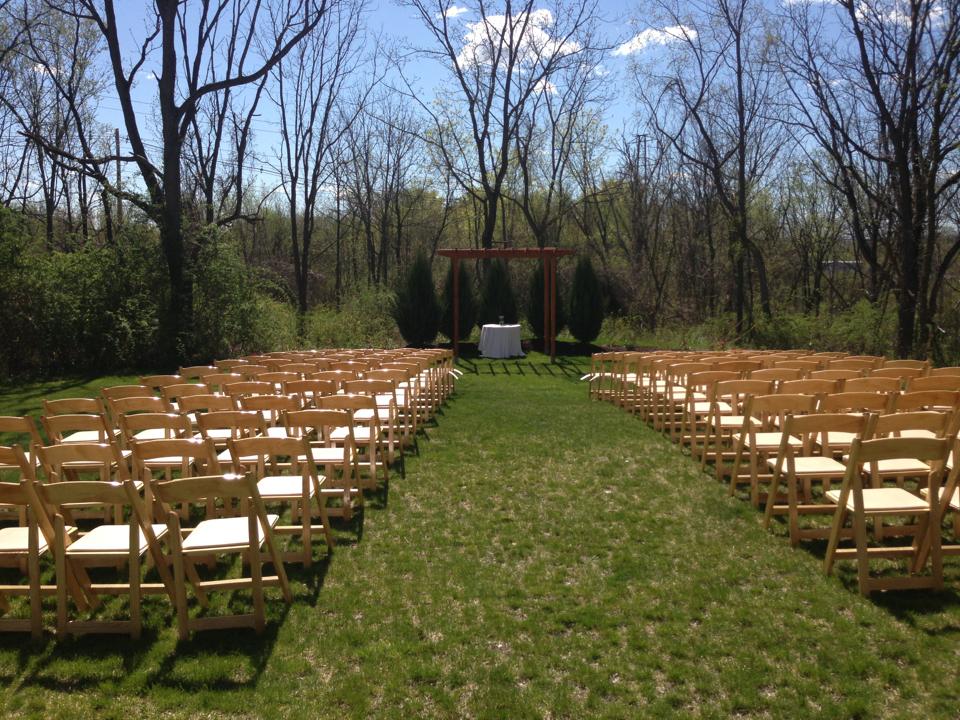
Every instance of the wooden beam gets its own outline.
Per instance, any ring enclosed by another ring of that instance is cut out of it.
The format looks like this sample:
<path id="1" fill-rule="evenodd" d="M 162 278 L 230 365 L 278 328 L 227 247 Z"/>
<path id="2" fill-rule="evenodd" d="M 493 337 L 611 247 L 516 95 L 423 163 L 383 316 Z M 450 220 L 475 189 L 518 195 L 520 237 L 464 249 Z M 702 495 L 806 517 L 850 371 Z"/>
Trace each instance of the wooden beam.
<path id="1" fill-rule="evenodd" d="M 550 305 L 550 299 L 548 275 L 548 260 L 544 257 L 542 261 L 543 293 L 543 328 L 542 332 L 543 340 L 543 353 L 548 353 L 549 341 Z"/>
<path id="2" fill-rule="evenodd" d="M 557 301 L 556 282 L 556 277 L 557 259 L 554 255 L 549 261 L 551 266 L 551 336 L 551 362 L 554 362 L 556 357 L 556 337 L 557 331 L 556 327 L 557 317 L 556 305 Z"/>
<path id="3" fill-rule="evenodd" d="M 454 357 L 459 357 L 459 335 L 460 331 L 459 324 L 460 297 L 459 286 L 459 257 L 453 256 L 451 259 L 452 263 L 453 283 L 453 316 L 452 320 L 453 326 L 453 339 L 452 337 Z"/>

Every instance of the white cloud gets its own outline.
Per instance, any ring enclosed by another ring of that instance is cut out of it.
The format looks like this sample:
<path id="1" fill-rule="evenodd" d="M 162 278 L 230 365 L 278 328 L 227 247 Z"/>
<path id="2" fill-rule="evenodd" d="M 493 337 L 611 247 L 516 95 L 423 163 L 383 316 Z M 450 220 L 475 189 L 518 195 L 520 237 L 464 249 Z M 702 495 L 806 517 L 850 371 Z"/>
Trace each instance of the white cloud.
<path id="1" fill-rule="evenodd" d="M 651 28 L 642 31 L 631 39 L 622 44 L 613 51 L 614 56 L 628 56 L 642 51 L 652 45 L 665 45 L 685 38 L 694 39 L 697 34 L 696 30 L 689 26 L 680 25 L 666 27 L 660 30 Z"/>
<path id="2" fill-rule="evenodd" d="M 469 8 L 455 5 L 452 5 L 443 12 L 443 16 L 449 19 L 455 18 L 463 14 L 470 12 Z"/>
<path id="3" fill-rule="evenodd" d="M 467 31 L 464 36 L 464 45 L 458 56 L 458 61 L 463 67 L 478 64 L 490 64 L 496 51 L 507 44 L 512 34 L 516 54 L 520 56 L 520 65 L 535 63 L 539 59 L 575 53 L 581 49 L 581 45 L 574 41 L 560 41 L 552 36 L 554 18 L 550 10 L 541 9 L 528 13 L 519 13 L 515 15 L 491 15 L 480 21 L 466 24 Z"/>
<path id="4" fill-rule="evenodd" d="M 539 93 L 543 93 L 545 92 L 555 96 L 558 92 L 558 88 L 554 83 L 544 78 L 537 82 L 534 88 L 535 92 Z"/>

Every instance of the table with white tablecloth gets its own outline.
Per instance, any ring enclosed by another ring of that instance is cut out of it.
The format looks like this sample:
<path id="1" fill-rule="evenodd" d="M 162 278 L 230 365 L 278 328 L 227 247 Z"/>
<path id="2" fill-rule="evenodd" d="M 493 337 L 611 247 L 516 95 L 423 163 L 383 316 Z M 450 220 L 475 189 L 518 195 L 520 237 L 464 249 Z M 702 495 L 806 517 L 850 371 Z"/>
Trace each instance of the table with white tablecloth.
<path id="1" fill-rule="evenodd" d="M 521 346 L 521 326 L 517 324 L 506 325 L 492 324 L 482 325 L 479 344 L 479 350 L 482 356 L 488 358 L 524 357 Z"/>

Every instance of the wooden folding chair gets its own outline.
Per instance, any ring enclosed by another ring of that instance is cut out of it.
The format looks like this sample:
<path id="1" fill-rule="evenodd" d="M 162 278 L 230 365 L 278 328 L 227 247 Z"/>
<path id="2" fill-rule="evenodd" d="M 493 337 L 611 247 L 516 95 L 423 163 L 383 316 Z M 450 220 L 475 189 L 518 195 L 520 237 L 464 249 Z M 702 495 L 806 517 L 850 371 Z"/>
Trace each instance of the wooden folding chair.
<path id="1" fill-rule="evenodd" d="M 104 415 L 81 414 L 65 415 L 41 416 L 41 423 L 47 436 L 52 443 L 59 444 L 88 443 L 107 443 L 119 440 L 120 433 L 119 429 L 115 430 L 110 427 Z"/>
<path id="2" fill-rule="evenodd" d="M 289 504 L 291 508 L 291 524 L 274 526 L 274 533 L 300 536 L 302 547 L 300 551 L 281 553 L 282 559 L 292 559 L 307 567 L 312 563 L 312 539 L 314 531 L 323 533 L 329 552 L 333 550 L 334 541 L 330 528 L 323 486 L 326 479 L 319 475 L 306 438 L 282 437 L 254 437 L 228 441 L 235 468 L 244 465 L 250 468 L 257 485 L 257 489 L 264 504 L 278 503 Z M 314 513 L 321 519 L 319 525 L 313 523 Z M 257 458 L 253 465 L 248 461 L 251 456 Z M 299 516 L 300 524 L 293 523 Z"/>
<path id="3" fill-rule="evenodd" d="M 232 465 L 233 460 L 227 448 L 229 440 L 233 440 L 260 435 L 267 435 L 267 426 L 260 412 L 253 411 L 228 410 L 197 414 L 197 425 L 202 438 L 211 440 L 214 444 L 218 451 L 218 459 L 225 467 Z M 242 467 L 232 466 L 232 472 L 238 473 L 243 471 Z"/>
<path id="4" fill-rule="evenodd" d="M 735 496 L 737 485 L 748 484 L 750 489 L 750 499 L 754 507 L 759 507 L 762 501 L 759 486 L 761 478 L 769 480 L 771 476 L 766 470 L 765 460 L 776 454 L 784 442 L 797 448 L 803 447 L 800 439 L 785 432 L 783 425 L 787 415 L 810 414 L 816 410 L 817 396 L 798 394 L 769 394 L 765 395 L 750 395 L 745 404 L 741 429 L 732 435 L 731 440 L 736 449 L 729 484 L 729 495 Z M 745 453 L 748 459 L 749 473 L 745 476 L 740 474 Z M 761 473 L 761 464 L 766 472 Z"/>
<path id="5" fill-rule="evenodd" d="M 210 391 L 220 393 L 224 393 L 224 387 L 228 384 L 246 380 L 245 376 L 235 372 L 219 372 L 221 373 L 210 374 L 204 377 L 203 381 Z"/>
<path id="6" fill-rule="evenodd" d="M 898 378 L 869 376 L 856 378 L 844 381 L 843 392 L 865 392 L 886 393 L 884 394 L 899 392 L 901 388 L 901 384 Z"/>
<path id="7" fill-rule="evenodd" d="M 261 373 L 270 371 L 271 367 L 265 364 L 251 362 L 239 365 L 235 365 L 232 369 L 231 372 L 239 374 L 247 380 L 253 380 Z"/>
<path id="8" fill-rule="evenodd" d="M 44 444 L 31 416 L 0 416 L 0 433 L 3 437 L 2 445 L 18 445 L 23 451 L 25 456 L 35 469 L 41 465 L 35 450 Z M 8 466 L 0 461 L 0 473 L 10 470 L 16 471 L 20 468 L 17 464 Z"/>
<path id="9" fill-rule="evenodd" d="M 232 411 L 237 409 L 237 402 L 235 398 L 229 395 L 217 394 L 195 394 L 181 397 L 178 406 L 178 412 L 186 417 L 190 422 L 192 426 L 197 426 L 197 415 L 211 412 Z"/>
<path id="10" fill-rule="evenodd" d="M 271 393 L 277 393 L 281 391 L 284 383 L 302 379 L 302 376 L 298 373 L 278 371 L 268 371 L 259 373 L 254 376 L 257 381 L 270 383 L 271 387 Z"/>
<path id="11" fill-rule="evenodd" d="M 857 358 L 848 357 L 846 358 L 830 360 L 827 364 L 827 369 L 838 369 L 862 371 L 871 371 L 877 368 L 881 359 Z"/>
<path id="12" fill-rule="evenodd" d="M 709 400 L 711 404 L 710 417 L 706 437 L 706 446 L 701 459 L 701 468 L 704 469 L 708 458 L 713 458 L 717 480 L 722 483 L 727 474 L 723 460 L 735 458 L 735 448 L 731 439 L 734 433 L 742 430 L 745 422 L 753 422 L 748 414 L 743 414 L 747 398 L 753 394 L 762 395 L 768 394 L 772 390 L 773 382 L 763 380 L 740 380 L 718 381 L 713 388 L 713 395 Z"/>
<path id="13" fill-rule="evenodd" d="M 807 377 L 812 380 L 818 380 L 841 381 L 841 383 L 858 378 L 863 377 L 862 371 L 856 370 L 832 369 L 812 371 Z"/>
<path id="14" fill-rule="evenodd" d="M 824 496 L 836 505 L 824 566 L 825 573 L 830 574 L 837 559 L 856 559 L 859 591 L 864 595 L 876 590 L 919 588 L 941 588 L 943 582 L 940 525 L 939 497 L 947 457 L 956 444 L 956 439 L 934 438 L 894 438 L 854 440 L 841 489 L 828 491 Z M 864 487 L 863 468 L 869 464 L 876 466 L 887 461 L 900 461 L 909 458 L 928 467 L 925 484 L 929 495 L 925 500 L 899 487 Z M 869 547 L 868 542 L 867 519 L 879 521 L 889 517 L 910 517 L 915 532 L 911 545 Z M 907 559 L 910 575 L 898 577 L 876 577 L 871 574 L 870 561 L 875 558 Z M 840 548 L 840 540 L 848 521 L 852 522 L 854 548 Z M 920 560 L 929 561 L 930 575 L 921 575 Z"/>
<path id="15" fill-rule="evenodd" d="M 410 403 L 410 397 L 403 386 L 407 376 L 404 370 L 379 369 L 368 371 L 366 379 L 390 383 L 393 387 L 392 395 L 395 405 L 401 451 L 408 446 L 413 446 L 417 451 L 416 426 L 416 415 Z M 321 393 L 318 397 L 333 393 Z"/>
<path id="16" fill-rule="evenodd" d="M 0 528 L 0 566 L 21 568 L 26 571 L 28 585 L 0 585 L 0 612 L 10 612 L 9 596 L 27 595 L 29 599 L 30 615 L 29 619 L 0 618 L 0 631 L 20 632 L 28 630 L 35 639 L 42 635 L 42 595 L 54 595 L 57 591 L 56 585 L 41 585 L 39 558 L 46 555 L 54 540 L 54 528 L 48 509 L 40 500 L 36 493 L 37 482 L 33 464 L 19 446 L 0 446 L 0 465 L 17 469 L 19 476 L 17 482 L 0 482 L 0 504 L 15 508 L 20 519 L 17 525 Z M 78 607 L 85 611 L 90 607 L 81 585 L 71 567 L 66 574 L 67 591 L 73 596 Z M 76 536 L 76 528 L 68 527 L 65 531 L 65 542 L 70 544 Z"/>
<path id="17" fill-rule="evenodd" d="M 904 359 L 898 360 L 888 360 L 883 363 L 882 368 L 889 369 L 904 369 L 904 368 L 921 370 L 924 375 L 930 373 L 930 364 L 929 360 Z"/>
<path id="18" fill-rule="evenodd" d="M 152 388 L 146 385 L 140 384 L 122 385 L 105 387 L 101 389 L 101 394 L 106 401 L 113 399 L 127 398 L 132 397 L 148 397 L 154 395 Z"/>
<path id="19" fill-rule="evenodd" d="M 315 403 L 315 399 L 326 395 L 331 395 L 336 393 L 338 389 L 338 385 L 335 381 L 306 379 L 304 380 L 297 380 L 284 383 L 282 393 L 286 395 L 294 395 L 298 397 L 302 408 L 316 407 Z"/>
<path id="20" fill-rule="evenodd" d="M 139 638 L 141 630 L 141 597 L 143 593 L 165 593 L 173 597 L 173 582 L 158 543 L 168 534 L 166 526 L 147 522 L 148 517 L 132 482 L 128 479 L 123 482 L 78 481 L 48 483 L 39 487 L 41 500 L 56 508 L 53 545 L 57 580 L 57 636 L 95 632 L 128 633 L 135 639 Z M 125 561 L 127 566 L 127 582 L 89 583 L 84 589 L 96 601 L 100 594 L 129 594 L 130 620 L 70 620 L 68 606 L 68 564 L 79 568 L 100 567 L 114 567 Z M 71 543 L 67 542 L 66 522 L 70 515 L 69 508 L 78 505 L 88 506 L 92 504 L 130 509 L 126 522 L 98 525 Z M 143 583 L 141 576 L 142 560 L 149 551 L 153 555 L 161 583 Z"/>
<path id="21" fill-rule="evenodd" d="M 172 565 L 174 570 L 174 593 L 179 639 L 186 640 L 193 631 L 212 629 L 253 628 L 259 635 L 265 627 L 264 587 L 279 586 L 285 601 L 291 603 L 292 597 L 284 567 L 273 537 L 273 528 L 280 518 L 276 515 L 267 514 L 252 477 L 233 475 L 219 475 L 186 478 L 156 483 L 155 490 L 158 502 L 168 506 L 180 503 L 190 504 L 201 499 L 216 498 L 225 503 L 238 503 L 243 510 L 242 516 L 204 519 L 192 527 L 183 527 L 177 512 L 167 511 L 167 527 L 170 539 Z M 249 566 L 250 575 L 236 578 L 192 582 L 196 592 L 205 594 L 211 591 L 251 590 L 253 612 L 222 616 L 190 617 L 187 592 L 188 567 L 197 575 L 196 562 L 209 556 L 240 555 Z M 264 548 L 276 574 L 263 576 Z"/>
<path id="22" fill-rule="evenodd" d="M 165 413 L 141 413 L 130 415 L 120 415 L 120 422 L 121 435 L 125 446 L 130 448 L 136 442 L 149 440 L 168 439 L 190 437 L 192 433 L 192 428 L 189 420 L 186 416 L 171 412 Z"/>
<path id="23" fill-rule="evenodd" d="M 932 375 L 912 378 L 907 383 L 906 390 L 910 392 L 934 390 L 940 390 L 955 391 L 960 390 L 960 375 L 930 374 Z"/>
<path id="24" fill-rule="evenodd" d="M 339 498 L 342 502 L 340 507 L 327 507 L 328 514 L 340 515 L 349 520 L 355 509 L 362 509 L 365 503 L 361 486 L 358 455 L 353 434 L 353 414 L 347 410 L 309 409 L 288 413 L 284 416 L 289 436 L 306 439 L 309 445 L 311 457 L 318 468 L 323 468 L 323 475 L 327 480 L 321 494 L 329 498 Z M 333 433 L 340 428 L 346 428 L 346 434 L 338 441 L 333 440 Z"/>
<path id="25" fill-rule="evenodd" d="M 183 398 L 195 395 L 202 395 L 211 394 L 212 390 L 202 383 L 184 383 L 162 387 L 161 392 L 163 398 L 173 405 L 179 412 L 179 403 Z"/>
<path id="26" fill-rule="evenodd" d="M 357 466 L 369 468 L 366 482 L 361 478 L 361 488 L 376 490 L 381 472 L 385 486 L 389 485 L 389 462 L 384 440 L 384 435 L 381 429 L 383 425 L 375 399 L 369 396 L 348 394 L 339 394 L 320 398 L 319 403 L 322 409 L 346 410 L 350 413 L 352 427 L 338 427 L 331 432 L 329 439 L 334 443 L 347 442 L 348 435 L 357 455 Z"/>
<path id="27" fill-rule="evenodd" d="M 666 432 L 672 440 L 676 440 L 682 423 L 684 406 L 686 402 L 686 389 L 687 379 L 690 374 L 709 371 L 716 367 L 713 363 L 695 362 L 682 362 L 670 364 L 664 370 L 665 384 L 662 392 L 654 391 L 653 424 L 655 429 Z M 707 396 L 694 390 L 696 400 L 707 401 Z"/>
<path id="28" fill-rule="evenodd" d="M 774 390 L 782 383 L 786 381 L 799 379 L 804 371 L 794 368 L 780 368 L 770 367 L 752 371 L 747 375 L 747 379 L 769 381 L 774 383 Z"/>
<path id="29" fill-rule="evenodd" d="M 803 415 L 788 415 L 784 424 L 784 432 L 776 457 L 766 459 L 768 466 L 772 471 L 764 516 L 764 526 L 768 528 L 774 515 L 788 515 L 790 544 L 795 546 L 804 538 L 827 538 L 831 528 L 800 528 L 800 515 L 834 515 L 835 505 L 814 497 L 813 483 L 819 483 L 823 492 L 831 490 L 831 481 L 842 481 L 848 468 L 835 457 L 840 449 L 832 444 L 831 437 L 852 437 L 843 449 L 848 449 L 853 440 L 868 439 L 876 416 L 871 414 L 835 413 L 828 412 Z M 800 441 L 800 447 L 789 439 L 794 438 Z M 780 489 L 785 485 L 786 491 Z"/>
<path id="30" fill-rule="evenodd" d="M 244 396 L 239 399 L 239 406 L 241 410 L 259 412 L 263 418 L 266 428 L 265 434 L 272 437 L 287 437 L 286 429 L 283 423 L 283 417 L 285 413 L 303 409 L 298 396 L 294 395 L 252 395 Z"/>
<path id="31" fill-rule="evenodd" d="M 401 470 L 401 475 L 405 478 L 405 461 L 403 453 L 401 435 L 402 431 L 395 385 L 392 381 L 368 378 L 361 380 L 349 381 L 343 385 L 345 394 L 365 395 L 374 399 L 376 406 L 376 415 L 380 425 L 381 436 L 385 437 L 386 459 L 389 464 L 393 463 L 399 454 Z"/>
<path id="32" fill-rule="evenodd" d="M 185 379 L 180 374 L 157 374 L 142 376 L 138 379 L 140 384 L 148 387 L 157 392 L 160 392 L 162 388 L 171 385 L 184 383 Z"/>
<path id="33" fill-rule="evenodd" d="M 182 379 L 183 384 L 196 380 L 201 382 L 205 376 L 219 372 L 217 366 L 207 365 L 197 365 L 195 366 L 186 366 L 180 367 L 178 373 Z"/>
<path id="34" fill-rule="evenodd" d="M 821 396 L 819 406 L 819 412 L 828 414 L 833 413 L 844 413 L 858 415 L 865 413 L 872 413 L 878 415 L 888 414 L 891 410 L 894 398 L 894 393 L 862 392 L 846 392 L 834 393 Z M 838 454 L 848 453 L 853 439 L 858 436 L 854 433 L 840 430 L 828 430 L 826 439 L 833 451 Z"/>
<path id="35" fill-rule="evenodd" d="M 733 371 L 724 371 L 712 370 L 710 371 L 690 373 L 687 378 L 683 416 L 680 435 L 681 446 L 689 445 L 692 457 L 700 459 L 706 448 L 706 435 L 712 408 L 712 401 L 715 385 L 719 382 L 738 379 L 738 373 Z M 729 414 L 730 410 L 729 406 L 723 406 L 723 412 Z"/>
<path id="36" fill-rule="evenodd" d="M 227 384 L 224 387 L 224 394 L 238 399 L 247 395 L 259 395 L 272 394 L 276 392 L 276 387 L 272 383 L 260 380 L 245 380 Z"/>

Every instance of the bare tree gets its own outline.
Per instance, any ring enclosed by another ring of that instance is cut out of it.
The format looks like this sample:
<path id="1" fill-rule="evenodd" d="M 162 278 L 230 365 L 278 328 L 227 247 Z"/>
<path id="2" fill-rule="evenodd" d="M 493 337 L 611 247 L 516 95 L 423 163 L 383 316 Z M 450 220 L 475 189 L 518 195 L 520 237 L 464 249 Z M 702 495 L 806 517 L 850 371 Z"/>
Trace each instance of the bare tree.
<path id="1" fill-rule="evenodd" d="M 433 47 L 422 49 L 423 54 L 445 66 L 456 92 L 447 92 L 433 105 L 423 101 L 408 82 L 408 91 L 429 118 L 429 131 L 423 135 L 462 190 L 476 200 L 481 209 L 480 246 L 492 247 L 508 174 L 516 159 L 513 152 L 525 122 L 529 122 L 530 105 L 541 99 L 564 69 L 582 63 L 591 46 L 597 9 L 595 0 L 558 0 L 551 9 L 537 8 L 534 0 L 508 1 L 495 5 L 485 0 L 474 0 L 453 11 L 453 0 L 408 0 L 433 40 Z"/>
<path id="2" fill-rule="evenodd" d="M 933 353 L 936 336 L 935 321 L 946 274 L 960 252 L 960 238 L 944 242 L 942 228 L 944 209 L 955 196 L 960 178 L 958 155 L 960 131 L 960 95 L 955 91 L 960 62 L 960 15 L 956 4 L 927 0 L 860 2 L 841 0 L 834 6 L 792 5 L 786 17 L 791 31 L 782 55 L 782 63 L 794 97 L 801 101 L 798 123 L 831 159 L 836 180 L 848 205 L 859 250 L 875 272 L 890 272 L 898 300 L 897 354 Z M 888 232 L 869 233 L 869 218 L 889 218 Z M 839 39 L 831 42 L 826 27 Z"/>
<path id="3" fill-rule="evenodd" d="M 373 82 L 357 88 L 352 87 L 362 62 L 360 43 L 364 8 L 362 0 L 342 0 L 333 4 L 312 33 L 275 68 L 276 84 L 271 94 L 279 111 L 281 138 L 279 153 L 279 169 L 288 208 L 290 235 L 290 249 L 293 262 L 298 309 L 302 317 L 307 311 L 312 249 L 318 214 L 326 198 L 333 173 L 332 153 L 363 107 Z"/>
<path id="4" fill-rule="evenodd" d="M 773 37 L 766 24 L 763 6 L 753 0 L 719 0 L 709 3 L 661 4 L 667 33 L 678 49 L 670 65 L 640 76 L 640 94 L 648 108 L 657 132 L 662 134 L 688 165 L 702 168 L 714 185 L 718 201 L 729 222 L 729 244 L 733 275 L 733 302 L 739 334 L 746 330 L 749 272 L 754 272 L 758 282 L 762 309 L 768 318 L 772 315 L 771 298 L 764 256 L 749 227 L 750 203 L 785 140 L 783 126 L 774 115 L 777 106 L 778 74 L 769 49 Z M 653 89 L 647 91 L 647 81 L 654 80 Z"/>
<path id="5" fill-rule="evenodd" d="M 119 160 L 135 166 L 146 195 L 115 187 L 105 172 L 105 163 L 118 159 L 111 153 L 102 154 L 81 117 L 81 108 L 71 101 L 70 110 L 78 129 L 80 152 L 73 153 L 59 146 L 53 138 L 32 137 L 47 150 L 140 208 L 158 226 L 169 277 L 169 304 L 166 318 L 167 346 L 172 358 L 183 357 L 188 351 L 192 330 L 193 288 L 192 264 L 195 253 L 184 231 L 184 184 L 183 165 L 185 140 L 207 99 L 259 83 L 294 48 L 313 31 L 328 10 L 328 0 L 227 0 L 184 3 L 177 0 L 156 0 L 148 14 L 144 32 L 131 49 L 120 39 L 129 37 L 129 29 L 119 26 L 114 0 L 46 0 L 50 11 L 93 25 L 103 39 L 115 94 L 122 112 L 130 152 Z M 150 73 L 155 78 L 156 106 L 159 116 L 158 146 L 150 144 L 152 129 L 134 106 L 133 84 Z"/>

